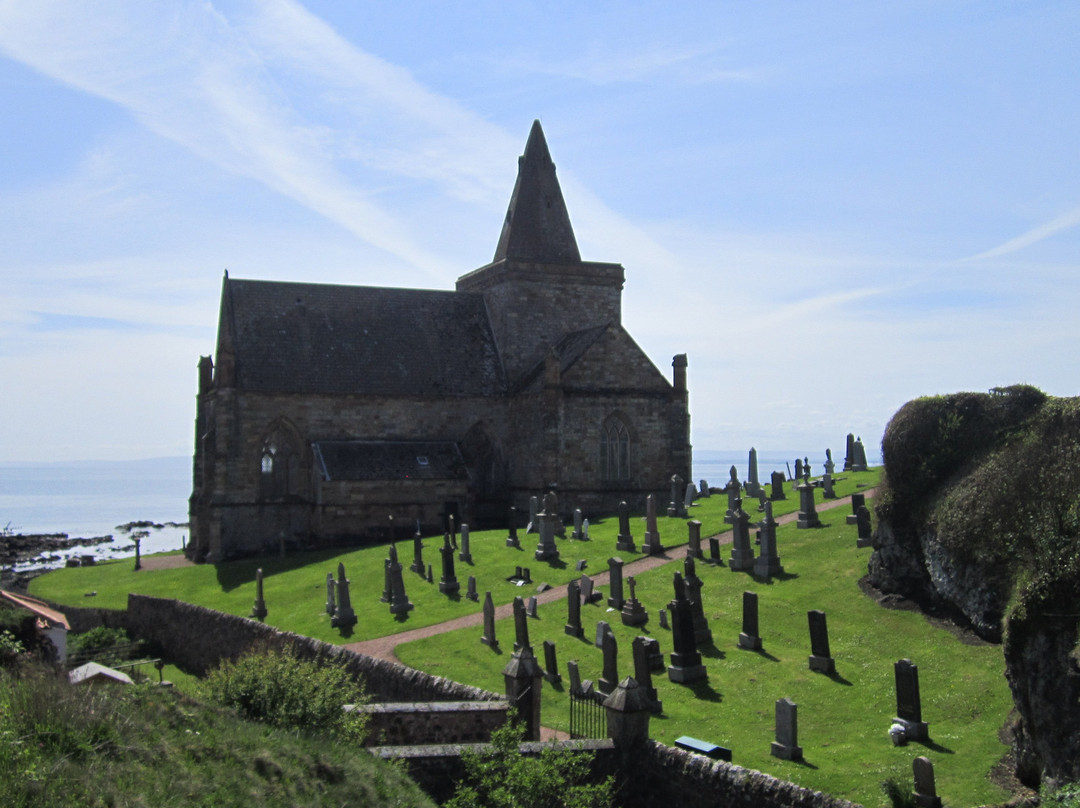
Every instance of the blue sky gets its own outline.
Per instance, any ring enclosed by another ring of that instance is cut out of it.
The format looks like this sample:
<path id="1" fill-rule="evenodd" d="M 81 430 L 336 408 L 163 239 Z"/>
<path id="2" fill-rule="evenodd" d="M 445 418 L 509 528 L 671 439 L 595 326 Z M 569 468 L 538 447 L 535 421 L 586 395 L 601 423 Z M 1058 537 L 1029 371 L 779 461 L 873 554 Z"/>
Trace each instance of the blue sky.
<path id="1" fill-rule="evenodd" d="M 0 460 L 126 459 L 191 453 L 197 357 L 213 351 L 222 270 L 236 277 L 450 289 L 458 276 L 491 260 L 531 121 L 542 120 L 584 258 L 625 265 L 624 324 L 667 376 L 673 354 L 688 352 L 693 442 L 699 449 L 841 451 L 848 431 L 861 434 L 873 453 L 890 415 L 911 397 L 1026 382 L 1057 395 L 1077 395 L 1080 293 L 1080 48 L 1080 5 L 1071 2 L 747 3 L 386 3 L 108 0 L 95 4 L 0 1 L 0 371 Z"/>

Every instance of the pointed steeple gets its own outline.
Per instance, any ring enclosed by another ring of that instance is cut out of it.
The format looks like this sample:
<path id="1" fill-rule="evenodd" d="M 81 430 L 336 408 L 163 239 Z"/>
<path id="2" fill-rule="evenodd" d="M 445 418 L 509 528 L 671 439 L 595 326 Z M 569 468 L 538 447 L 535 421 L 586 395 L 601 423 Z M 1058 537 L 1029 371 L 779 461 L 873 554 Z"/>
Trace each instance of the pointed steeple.
<path id="1" fill-rule="evenodd" d="M 579 263 L 581 258 L 553 164 L 539 120 L 533 123 L 524 153 L 519 159 L 519 172 L 493 261 L 506 259 L 542 263 Z"/>

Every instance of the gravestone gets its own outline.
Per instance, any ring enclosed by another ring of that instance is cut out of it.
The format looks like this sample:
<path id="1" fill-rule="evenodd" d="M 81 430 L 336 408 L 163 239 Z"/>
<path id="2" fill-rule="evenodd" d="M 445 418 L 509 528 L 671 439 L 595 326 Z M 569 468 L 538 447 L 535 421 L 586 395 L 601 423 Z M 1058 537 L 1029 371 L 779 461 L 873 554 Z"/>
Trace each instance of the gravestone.
<path id="1" fill-rule="evenodd" d="M 800 508 L 797 520 L 797 529 L 803 529 L 821 527 L 821 522 L 816 510 L 815 501 L 814 487 L 808 480 L 808 466 L 804 466 L 804 482 L 796 487 L 800 496 Z"/>
<path id="2" fill-rule="evenodd" d="M 568 676 L 570 684 L 570 693 L 579 697 L 587 695 L 592 691 L 592 684 L 591 680 L 582 680 L 580 676 L 579 666 L 577 660 L 571 660 L 567 663 L 568 669 Z"/>
<path id="3" fill-rule="evenodd" d="M 579 584 L 576 578 L 568 584 L 567 598 L 568 608 L 568 620 L 564 627 L 564 633 L 571 636 L 581 638 L 584 634 L 581 622 L 580 608 L 581 602 Z"/>
<path id="4" fill-rule="evenodd" d="M 636 579 L 630 575 L 627 579 L 630 595 L 629 599 L 625 600 L 620 613 L 623 624 L 629 626 L 635 626 L 644 624 L 648 619 L 648 615 L 644 607 L 636 597 Z"/>
<path id="5" fill-rule="evenodd" d="M 380 602 L 389 603 L 390 599 L 390 559 L 384 559 L 384 587 L 380 598 Z"/>
<path id="6" fill-rule="evenodd" d="M 611 631 L 609 624 L 605 621 L 598 621 L 596 627 L 594 646 L 598 648 L 602 648 L 603 636 Z"/>
<path id="7" fill-rule="evenodd" d="M 494 650 L 498 650 L 498 644 L 495 632 L 495 609 L 490 591 L 486 592 L 484 603 L 482 608 L 483 614 L 483 623 L 484 631 L 481 640 L 482 643 L 489 646 Z"/>
<path id="8" fill-rule="evenodd" d="M 830 475 L 834 472 L 835 468 L 835 464 L 832 458 L 831 449 L 826 448 L 826 460 L 824 466 L 824 473 Z"/>
<path id="9" fill-rule="evenodd" d="M 456 578 L 455 569 L 454 548 L 448 533 L 444 538 L 444 545 L 440 550 L 442 561 L 442 573 L 439 584 L 439 591 L 444 594 L 453 594 L 460 590 L 460 585 Z"/>
<path id="10" fill-rule="evenodd" d="M 548 560 L 558 560 L 560 554 L 556 546 L 554 538 L 557 526 L 558 516 L 553 512 L 549 512 L 547 507 L 549 503 L 554 503 L 554 495 L 546 495 L 544 499 L 545 509 L 538 515 L 539 525 L 539 542 L 534 556 L 537 561 Z"/>
<path id="11" fill-rule="evenodd" d="M 460 543 L 460 550 L 458 560 L 472 565 L 473 560 L 471 555 L 470 544 L 470 538 L 469 525 L 463 522 L 460 527 L 461 540 Z"/>
<path id="12" fill-rule="evenodd" d="M 759 488 L 758 499 L 758 512 L 764 512 L 766 502 L 769 502 L 763 486 Z"/>
<path id="13" fill-rule="evenodd" d="M 718 537 L 714 536 L 708 539 L 710 553 L 709 562 L 715 565 L 723 565 L 720 546 L 720 541 Z"/>
<path id="14" fill-rule="evenodd" d="M 333 616 L 336 610 L 335 599 L 335 581 L 332 573 L 328 571 L 326 579 L 327 598 L 325 610 L 328 615 Z"/>
<path id="15" fill-rule="evenodd" d="M 851 525 L 856 525 L 857 521 L 858 509 L 865 505 L 865 493 L 859 492 L 851 494 L 851 513 L 846 516 L 846 524 Z"/>
<path id="16" fill-rule="evenodd" d="M 821 484 L 824 499 L 836 499 L 837 497 L 834 487 L 834 482 L 831 473 L 825 472 L 821 480 Z"/>
<path id="17" fill-rule="evenodd" d="M 413 561 L 410 567 L 410 570 L 420 575 L 424 575 L 425 569 L 422 557 L 423 545 L 421 536 L 418 531 L 413 538 Z"/>
<path id="18" fill-rule="evenodd" d="M 819 610 L 810 610 L 808 614 L 808 618 L 811 642 L 811 655 L 809 659 L 810 670 L 830 675 L 835 674 L 835 663 L 830 653 L 826 616 L 826 612 Z"/>
<path id="19" fill-rule="evenodd" d="M 756 448 L 752 447 L 749 451 L 748 466 L 748 475 L 745 490 L 747 496 L 756 497 L 759 495 L 761 488 L 759 479 L 758 460 Z"/>
<path id="20" fill-rule="evenodd" d="M 350 582 L 346 576 L 344 564 L 339 561 L 336 589 L 338 601 L 335 613 L 331 620 L 331 626 L 346 629 L 350 628 L 357 623 L 358 619 L 351 605 L 351 600 L 349 588 Z"/>
<path id="21" fill-rule="evenodd" d="M 587 567 L 587 560 L 581 559 L 576 562 L 575 569 L 576 571 L 581 572 Z"/>
<path id="22" fill-rule="evenodd" d="M 581 509 L 579 508 L 574 510 L 573 516 L 574 518 L 574 527 L 571 538 L 575 540 L 584 540 L 583 525 L 583 518 Z"/>
<path id="23" fill-rule="evenodd" d="M 617 670 L 617 641 L 613 632 L 609 630 L 604 633 L 601 642 L 602 656 L 603 660 L 602 675 L 598 683 L 598 689 L 605 695 L 612 693 L 619 681 Z"/>
<path id="24" fill-rule="evenodd" d="M 703 553 L 701 549 L 701 531 L 702 523 L 697 520 L 691 520 L 687 522 L 688 528 L 688 552 L 696 559 L 703 560 Z"/>
<path id="25" fill-rule="evenodd" d="M 582 538 L 585 542 L 590 540 L 589 531 L 590 526 L 589 521 L 586 517 L 582 524 Z"/>
<path id="26" fill-rule="evenodd" d="M 915 804 L 921 808 L 941 808 L 942 804 L 941 798 L 937 796 L 934 770 L 932 762 L 924 756 L 920 756 L 913 759 L 914 791 Z"/>
<path id="27" fill-rule="evenodd" d="M 867 470 L 867 461 L 864 446 L 859 436 L 856 440 L 853 447 L 853 457 L 851 471 L 856 472 Z"/>
<path id="28" fill-rule="evenodd" d="M 670 628 L 668 616 L 668 607 L 660 608 L 659 617 L 659 625 L 661 629 L 667 630 Z"/>
<path id="29" fill-rule="evenodd" d="M 505 547 L 520 548 L 520 541 L 517 530 L 517 508 L 511 505 L 508 510 L 508 536 L 505 541 Z"/>
<path id="30" fill-rule="evenodd" d="M 526 535 L 531 534 L 539 534 L 538 512 L 539 508 L 539 500 L 537 496 L 531 496 L 529 502 L 529 521 L 526 527 Z"/>
<path id="31" fill-rule="evenodd" d="M 848 433 L 846 440 L 846 453 L 843 468 L 844 471 L 850 471 L 852 466 L 854 454 L 854 447 L 855 437 L 853 433 Z"/>
<path id="32" fill-rule="evenodd" d="M 551 683 L 557 683 L 561 682 L 561 676 L 558 671 L 555 643 L 549 640 L 544 640 L 543 644 L 545 660 L 545 669 L 544 678 Z"/>
<path id="33" fill-rule="evenodd" d="M 727 494 L 727 509 L 725 513 L 725 522 L 731 523 L 735 509 L 735 501 L 740 498 L 742 489 L 738 479 L 736 466 L 730 466 L 730 478 L 726 486 L 725 490 Z"/>
<path id="34" fill-rule="evenodd" d="M 536 596 L 530 596 L 527 602 L 527 608 L 526 612 L 528 617 L 536 619 L 538 618 L 538 601 Z"/>
<path id="35" fill-rule="evenodd" d="M 515 636 L 514 651 L 515 653 L 527 648 L 531 649 L 529 641 L 529 636 L 526 607 L 523 599 L 519 596 L 514 598 L 513 603 L 513 612 L 515 627 Z"/>
<path id="36" fill-rule="evenodd" d="M 655 496 L 649 493 L 646 500 L 646 529 L 642 551 L 646 555 L 653 555 L 662 553 L 664 548 L 661 543 L 660 536 L 657 525 L 657 520 Z"/>
<path id="37" fill-rule="evenodd" d="M 674 474 L 670 479 L 670 498 L 667 513 L 668 517 L 685 518 L 687 515 L 686 509 L 683 503 L 683 487 L 684 481 L 679 474 Z"/>
<path id="38" fill-rule="evenodd" d="M 466 598 L 474 602 L 478 601 L 478 595 L 475 576 L 469 575 L 467 582 L 467 589 Z"/>
<path id="39" fill-rule="evenodd" d="M 434 583 L 433 572 L 433 566 L 429 563 L 427 566 L 426 575 L 426 579 L 428 583 Z"/>
<path id="40" fill-rule="evenodd" d="M 632 642 L 632 651 L 634 678 L 645 691 L 650 703 L 651 711 L 658 714 L 662 712 L 662 703 L 658 698 L 658 693 L 652 682 L 652 662 L 650 655 L 649 638 L 637 635 Z"/>
<path id="41" fill-rule="evenodd" d="M 263 622 L 268 613 L 264 597 L 263 582 L 263 570 L 260 568 L 256 570 L 256 593 L 251 616 L 261 622 Z"/>
<path id="42" fill-rule="evenodd" d="M 775 471 L 771 473 L 771 492 L 770 499 L 773 501 L 786 500 L 785 481 L 785 477 L 783 472 Z"/>
<path id="43" fill-rule="evenodd" d="M 660 648 L 659 640 L 655 638 L 644 638 L 644 644 L 648 652 L 649 666 L 652 672 L 663 672 L 665 668 L 664 658 Z"/>
<path id="44" fill-rule="evenodd" d="M 730 555 L 729 567 L 733 571 L 744 571 L 753 569 L 755 560 L 754 551 L 749 539 L 749 528 L 750 516 L 741 508 L 742 499 L 736 496 L 732 513 L 733 545 Z"/>
<path id="45" fill-rule="evenodd" d="M 802 748 L 798 745 L 797 712 L 797 704 L 785 698 L 775 701 L 775 740 L 771 745 L 771 756 L 786 760 L 799 761 L 803 759 Z"/>
<path id="46" fill-rule="evenodd" d="M 742 599 L 742 631 L 739 636 L 738 647 L 750 650 L 761 650 L 762 642 L 759 632 L 758 609 L 758 594 L 751 591 L 744 591 Z"/>
<path id="47" fill-rule="evenodd" d="M 585 604 L 594 603 L 602 598 L 602 594 L 595 590 L 595 585 L 593 580 L 590 576 L 583 574 L 580 578 L 580 583 L 582 599 Z"/>
<path id="48" fill-rule="evenodd" d="M 699 498 L 709 498 L 711 494 L 708 483 L 704 478 L 699 481 L 699 489 L 698 494 Z"/>
<path id="49" fill-rule="evenodd" d="M 929 738 L 928 724 L 922 720 L 920 691 L 917 665 L 913 664 L 910 659 L 902 659 L 894 663 L 894 672 L 897 708 L 897 716 L 893 721 L 903 725 L 907 739 L 926 742 Z"/>
<path id="50" fill-rule="evenodd" d="M 608 559 L 609 579 L 609 596 L 607 600 L 607 604 L 610 608 L 621 610 L 624 604 L 623 589 L 623 579 L 622 572 L 624 563 L 622 559 L 618 557 L 612 557 Z"/>
<path id="51" fill-rule="evenodd" d="M 672 617 L 673 651 L 670 657 L 671 663 L 668 668 L 668 676 L 671 681 L 677 683 L 690 683 L 707 678 L 707 672 L 696 647 L 693 615 L 690 602 L 686 598 L 685 584 L 680 574 L 675 572 L 672 579 L 676 597 L 668 605 Z"/>
<path id="52" fill-rule="evenodd" d="M 865 547 L 872 546 L 872 537 L 871 516 L 869 508 L 864 505 L 861 505 L 857 514 L 857 547 Z"/>
<path id="53" fill-rule="evenodd" d="M 686 588 L 686 596 L 691 605 L 691 613 L 694 627 L 695 643 L 699 645 L 712 642 L 712 636 L 704 610 L 701 592 L 704 583 L 696 574 L 696 566 L 693 557 L 688 553 L 684 560 L 684 584 Z"/>
<path id="54" fill-rule="evenodd" d="M 765 510 L 765 518 L 759 523 L 758 536 L 760 548 L 760 554 L 755 562 L 754 569 L 755 577 L 768 580 L 773 576 L 783 574 L 783 569 L 777 551 L 776 529 L 777 524 L 773 517 L 771 502 L 767 502 Z"/>
<path id="55" fill-rule="evenodd" d="M 688 513 L 689 508 L 694 504 L 696 489 L 692 482 L 691 483 L 687 483 L 683 502 L 684 508 L 684 513 Z"/>
<path id="56" fill-rule="evenodd" d="M 625 501 L 621 501 L 618 506 L 619 533 L 617 537 L 616 549 L 619 551 L 636 552 L 636 547 L 631 533 L 630 526 L 629 508 Z"/>
<path id="57" fill-rule="evenodd" d="M 521 574 L 521 579 L 523 583 L 528 584 L 532 583 L 530 568 L 524 567 L 523 566 Z"/>
<path id="58" fill-rule="evenodd" d="M 405 589 L 402 566 L 399 562 L 395 545 L 391 543 L 390 556 L 387 564 L 390 580 L 390 614 L 402 614 L 412 610 L 415 606 L 408 599 Z"/>
<path id="59" fill-rule="evenodd" d="M 802 461 L 800 458 L 796 458 L 795 463 L 795 470 L 794 477 L 796 488 L 801 482 L 803 478 L 803 474 Z"/>

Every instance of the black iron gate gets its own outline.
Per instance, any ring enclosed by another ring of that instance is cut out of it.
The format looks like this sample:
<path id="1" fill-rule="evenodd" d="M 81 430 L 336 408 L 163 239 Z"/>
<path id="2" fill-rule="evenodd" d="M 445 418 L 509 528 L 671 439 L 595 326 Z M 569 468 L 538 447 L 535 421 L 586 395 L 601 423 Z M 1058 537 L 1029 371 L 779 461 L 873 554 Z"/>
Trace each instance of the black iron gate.
<path id="1" fill-rule="evenodd" d="M 607 737 L 606 711 L 602 704 L 603 695 L 592 691 L 585 693 L 570 693 L 570 738 L 575 739 L 585 738 L 592 739 L 601 739 Z"/>

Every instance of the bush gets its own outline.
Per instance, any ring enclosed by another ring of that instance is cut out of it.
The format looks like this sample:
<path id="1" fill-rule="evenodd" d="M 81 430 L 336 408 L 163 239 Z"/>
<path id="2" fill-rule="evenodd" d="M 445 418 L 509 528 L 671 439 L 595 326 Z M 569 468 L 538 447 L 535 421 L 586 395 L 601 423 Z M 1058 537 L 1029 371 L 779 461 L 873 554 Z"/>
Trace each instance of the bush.
<path id="1" fill-rule="evenodd" d="M 347 671 L 342 667 L 299 658 L 293 649 L 266 648 L 247 653 L 235 662 L 227 661 L 208 675 L 204 683 L 205 694 L 212 700 L 235 709 L 244 717 L 284 728 L 315 730 L 358 743 L 363 742 L 367 717 L 343 710 L 343 705 L 361 703 L 367 699 L 362 685 L 351 678 Z"/>
<path id="2" fill-rule="evenodd" d="M 458 783 L 454 796 L 445 804 L 446 808 L 568 808 L 608 808 L 613 802 L 613 781 L 610 777 L 599 783 L 590 783 L 592 754 L 572 751 L 552 745 L 545 747 L 537 757 L 523 756 L 518 749 L 524 732 L 518 725 L 508 724 L 492 733 L 491 749 L 482 753 L 464 753 L 463 760 L 466 770 L 466 779 Z"/>
<path id="3" fill-rule="evenodd" d="M 1047 790 L 1040 794 L 1040 805 L 1044 808 L 1080 808 L 1080 782 L 1065 785 L 1057 789 Z"/>
<path id="4" fill-rule="evenodd" d="M 121 645 L 132 643 L 129 635 L 122 629 L 99 626 L 82 633 L 69 636 L 68 643 L 68 651 L 70 655 L 92 654 Z"/>

